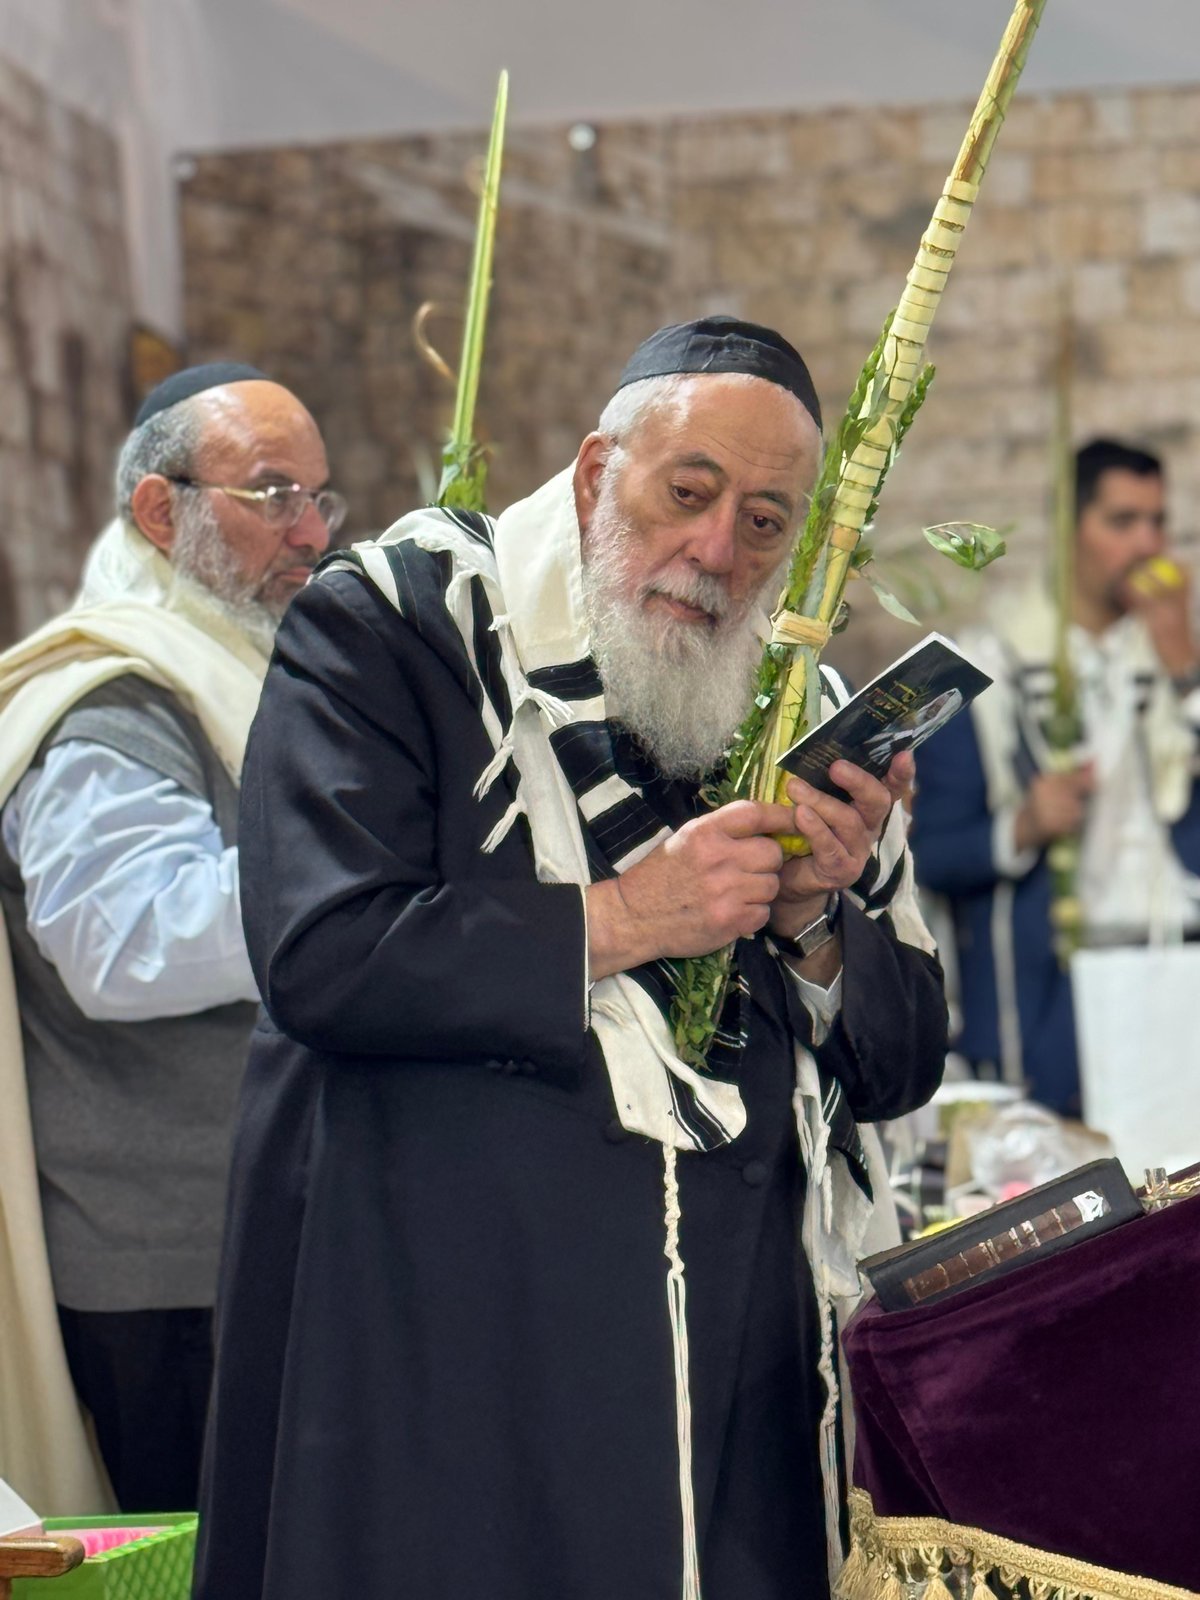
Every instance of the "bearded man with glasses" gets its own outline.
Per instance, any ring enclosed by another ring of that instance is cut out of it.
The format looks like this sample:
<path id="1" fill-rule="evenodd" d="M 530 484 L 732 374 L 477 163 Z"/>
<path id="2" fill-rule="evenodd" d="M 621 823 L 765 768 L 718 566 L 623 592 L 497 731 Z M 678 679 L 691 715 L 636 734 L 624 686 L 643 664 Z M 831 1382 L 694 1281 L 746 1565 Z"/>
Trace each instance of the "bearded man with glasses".
<path id="1" fill-rule="evenodd" d="M 88 1447 L 78 1402 L 90 1412 L 110 1485 L 126 1511 L 193 1507 L 212 1363 L 212 1313 L 233 1109 L 258 999 L 241 928 L 236 818 L 242 758 L 277 624 L 344 522 L 345 502 L 330 486 L 325 449 L 315 421 L 295 396 L 251 367 L 223 362 L 176 373 L 145 399 L 116 465 L 116 518 L 94 545 L 75 606 L 0 658 L 0 1232 L 6 1223 L 12 1257 L 0 1250 L 0 1310 L 7 1358 L 0 1364 L 0 1473 L 44 1512 L 102 1510 L 108 1489 Z M 8 928 L 16 1005 L 5 1007 Z"/>

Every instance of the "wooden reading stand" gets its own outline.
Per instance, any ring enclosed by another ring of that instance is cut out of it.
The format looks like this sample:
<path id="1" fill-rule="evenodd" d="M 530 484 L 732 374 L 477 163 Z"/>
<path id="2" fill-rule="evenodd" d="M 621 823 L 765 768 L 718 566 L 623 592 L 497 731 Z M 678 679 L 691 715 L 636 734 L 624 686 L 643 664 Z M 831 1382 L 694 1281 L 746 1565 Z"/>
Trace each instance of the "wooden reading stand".
<path id="1" fill-rule="evenodd" d="M 19 1537 L 8 1539 L 0 1538 L 0 1600 L 10 1600 L 13 1578 L 51 1578 L 61 1576 L 79 1566 L 84 1558 L 84 1547 L 76 1538 L 38 1538 Z"/>

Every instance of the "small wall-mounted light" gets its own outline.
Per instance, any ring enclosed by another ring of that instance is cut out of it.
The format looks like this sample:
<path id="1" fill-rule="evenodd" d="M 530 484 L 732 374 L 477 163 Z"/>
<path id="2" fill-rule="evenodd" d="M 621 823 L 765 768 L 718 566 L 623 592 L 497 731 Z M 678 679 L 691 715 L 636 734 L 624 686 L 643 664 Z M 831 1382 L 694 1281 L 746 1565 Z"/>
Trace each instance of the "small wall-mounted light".
<path id="1" fill-rule="evenodd" d="M 597 140 L 597 133 L 595 127 L 587 123 L 580 122 L 573 125 L 570 129 L 567 136 L 569 144 L 572 150 L 578 153 L 586 153 L 595 147 Z"/>

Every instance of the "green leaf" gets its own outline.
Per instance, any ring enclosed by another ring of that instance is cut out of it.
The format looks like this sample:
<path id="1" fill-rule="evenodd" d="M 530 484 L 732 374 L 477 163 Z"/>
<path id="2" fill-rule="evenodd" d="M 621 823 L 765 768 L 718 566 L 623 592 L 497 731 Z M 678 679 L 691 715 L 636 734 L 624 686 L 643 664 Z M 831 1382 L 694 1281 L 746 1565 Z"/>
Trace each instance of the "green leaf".
<path id="1" fill-rule="evenodd" d="M 1010 528 L 997 529 L 969 522 L 951 522 L 927 527 L 923 530 L 925 538 L 934 549 L 965 569 L 979 571 L 1006 553 L 1005 534 Z"/>
<path id="2" fill-rule="evenodd" d="M 465 452 L 457 453 L 452 445 L 448 444 L 443 455 L 443 474 L 436 501 L 437 505 L 477 511 L 486 511 L 486 486 L 488 451 L 485 447 L 472 446 Z"/>
<path id="3" fill-rule="evenodd" d="M 919 621 L 878 576 L 870 564 L 860 570 L 860 574 L 870 585 L 883 608 L 900 620 L 919 627 Z"/>

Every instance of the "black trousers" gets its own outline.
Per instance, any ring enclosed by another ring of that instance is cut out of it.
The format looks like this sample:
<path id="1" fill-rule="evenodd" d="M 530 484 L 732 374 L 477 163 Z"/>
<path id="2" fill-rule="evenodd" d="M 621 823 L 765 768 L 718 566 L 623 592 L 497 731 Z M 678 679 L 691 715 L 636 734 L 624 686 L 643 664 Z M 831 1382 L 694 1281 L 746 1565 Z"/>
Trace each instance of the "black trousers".
<path id="1" fill-rule="evenodd" d="M 212 1310 L 207 1308 L 122 1312 L 79 1311 L 59 1306 L 59 1318 L 72 1379 L 79 1397 L 93 1418 L 100 1449 L 122 1511 L 135 1514 L 193 1510 L 198 1505 L 198 1474 L 213 1367 Z"/>

